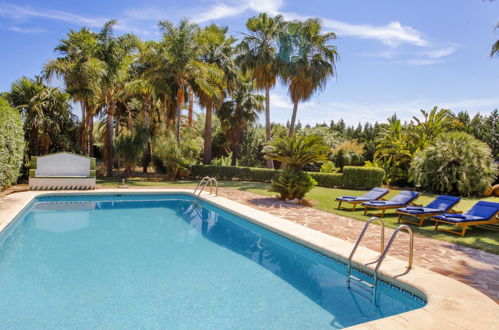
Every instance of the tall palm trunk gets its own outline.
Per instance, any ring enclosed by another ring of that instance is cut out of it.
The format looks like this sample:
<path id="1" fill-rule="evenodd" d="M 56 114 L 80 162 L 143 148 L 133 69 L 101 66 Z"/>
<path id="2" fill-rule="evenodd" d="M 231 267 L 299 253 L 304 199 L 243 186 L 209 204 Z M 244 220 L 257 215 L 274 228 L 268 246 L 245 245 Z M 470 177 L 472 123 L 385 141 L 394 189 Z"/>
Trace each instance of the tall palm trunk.
<path id="1" fill-rule="evenodd" d="M 288 136 L 291 137 L 292 137 L 295 132 L 295 125 L 297 113 L 298 107 L 298 101 L 295 101 L 293 106 L 293 110 L 289 132 Z"/>
<path id="2" fill-rule="evenodd" d="M 146 135 L 147 135 L 145 141 L 146 141 L 145 146 L 145 151 L 143 157 L 143 173 L 147 173 L 147 168 L 150 161 L 149 155 L 150 139 L 150 103 L 148 98 L 146 102 L 144 114 L 144 118 Z"/>
<path id="3" fill-rule="evenodd" d="M 206 107 L 205 129 L 204 134 L 204 147 L 203 164 L 208 165 L 212 164 L 211 163 L 212 157 L 211 153 L 212 143 L 212 115 L 213 107 L 211 103 L 208 103 Z"/>
<path id="4" fill-rule="evenodd" d="M 91 157 L 93 157 L 93 146 L 94 142 L 93 129 L 94 129 L 93 112 L 90 110 L 88 114 L 87 120 L 88 122 L 88 147 L 89 153 L 87 154 Z"/>
<path id="5" fill-rule="evenodd" d="M 87 144 L 87 108 L 88 108 L 87 104 L 86 99 L 83 99 L 80 103 L 81 110 L 82 114 L 81 127 L 79 139 L 79 144 L 84 154 L 88 155 Z"/>
<path id="6" fill-rule="evenodd" d="M 34 127 L 31 129 L 30 138 L 30 143 L 31 155 L 34 156 L 38 156 L 39 154 L 38 132 L 38 127 Z"/>
<path id="7" fill-rule="evenodd" d="M 271 139 L 270 115 L 270 88 L 267 86 L 265 89 L 265 130 L 266 134 L 265 139 L 268 143 Z M 272 160 L 266 160 L 266 167 L 269 168 L 273 169 L 274 168 Z"/>
<path id="8" fill-rule="evenodd" d="M 232 151 L 231 166 L 236 166 L 237 164 L 238 149 L 239 145 L 236 141 L 233 141 L 232 146 Z"/>
<path id="9" fill-rule="evenodd" d="M 180 86 L 178 90 L 177 89 L 176 116 L 177 124 L 176 130 L 176 134 L 177 142 L 180 143 L 180 137 L 181 117 L 181 106 L 182 104 L 184 99 L 183 86 Z"/>
<path id="10" fill-rule="evenodd" d="M 113 131 L 114 113 L 115 107 L 114 103 L 109 96 L 106 103 L 107 117 L 106 152 L 106 174 L 109 178 L 113 176 Z"/>
<path id="11" fill-rule="evenodd" d="M 188 101 L 188 126 L 191 127 L 192 127 L 193 123 L 193 116 L 194 98 L 194 94 L 191 88 L 189 88 Z"/>

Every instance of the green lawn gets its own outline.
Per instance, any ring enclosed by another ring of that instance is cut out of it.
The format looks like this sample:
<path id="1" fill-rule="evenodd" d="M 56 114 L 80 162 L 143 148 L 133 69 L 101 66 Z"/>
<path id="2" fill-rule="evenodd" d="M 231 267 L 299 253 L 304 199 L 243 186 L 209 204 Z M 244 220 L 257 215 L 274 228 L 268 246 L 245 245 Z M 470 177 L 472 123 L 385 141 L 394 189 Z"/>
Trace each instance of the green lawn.
<path id="1" fill-rule="evenodd" d="M 462 237 L 448 233 L 434 231 L 434 223 L 428 219 L 423 227 L 412 226 L 415 233 L 426 236 L 465 246 L 472 247 L 496 254 L 499 254 L 499 227 L 471 227 L 467 232 L 465 237 Z M 336 214 L 364 221 L 368 220 L 371 216 L 364 216 L 361 210 L 353 212 L 354 211 L 340 210 L 336 209 L 337 203 L 334 201 L 336 197 L 346 195 L 361 195 L 365 191 L 316 187 L 306 196 L 307 200 L 313 200 L 314 208 Z M 268 184 L 266 183 L 235 181 L 221 181 L 218 186 L 225 187 L 229 187 L 254 193 L 267 196 L 272 196 L 275 194 L 267 191 Z M 198 181 L 148 181 L 143 178 L 132 178 L 127 180 L 126 184 L 130 186 L 140 187 L 169 186 L 175 187 L 190 186 L 196 185 Z M 499 202 L 499 197 L 489 197 L 485 198 L 463 198 L 456 208 L 457 210 L 464 211 L 480 200 Z M 395 228 L 397 225 L 397 218 L 394 213 L 388 212 L 382 220 L 388 227 Z M 97 183 L 107 187 L 117 187 L 122 180 L 116 179 L 98 179 Z M 436 196 L 432 194 L 424 194 L 415 202 L 418 204 L 427 204 Z M 392 190 L 385 198 L 390 198 L 397 194 L 397 190 Z"/>

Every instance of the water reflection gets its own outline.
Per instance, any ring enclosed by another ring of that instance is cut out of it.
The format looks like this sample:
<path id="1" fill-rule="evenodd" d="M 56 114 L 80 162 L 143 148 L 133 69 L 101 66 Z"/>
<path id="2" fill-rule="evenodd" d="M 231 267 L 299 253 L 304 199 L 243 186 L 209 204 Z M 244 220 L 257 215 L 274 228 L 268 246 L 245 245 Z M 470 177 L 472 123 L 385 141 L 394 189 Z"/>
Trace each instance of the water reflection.
<path id="1" fill-rule="evenodd" d="M 402 302 L 387 295 L 384 291 L 380 290 L 380 307 L 376 307 L 366 299 L 346 288 L 345 281 L 344 266 L 305 248 L 292 243 L 276 234 L 270 233 L 244 221 L 231 216 L 218 214 L 205 207 L 200 209 L 191 204 L 186 204 L 179 209 L 179 215 L 204 237 L 217 244 L 249 259 L 265 268 L 292 286 L 331 314 L 333 327 L 343 327 L 358 324 L 361 320 L 366 321 L 400 313 L 415 308 L 406 306 Z"/>

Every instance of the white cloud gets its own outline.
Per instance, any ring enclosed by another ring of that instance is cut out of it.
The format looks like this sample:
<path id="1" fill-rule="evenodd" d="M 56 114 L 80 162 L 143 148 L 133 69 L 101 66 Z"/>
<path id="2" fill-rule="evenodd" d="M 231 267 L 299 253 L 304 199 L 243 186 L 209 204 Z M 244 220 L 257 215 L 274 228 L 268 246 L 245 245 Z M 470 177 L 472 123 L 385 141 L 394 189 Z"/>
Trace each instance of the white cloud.
<path id="1" fill-rule="evenodd" d="M 14 32 L 31 34 L 32 33 L 41 33 L 45 32 L 45 30 L 41 28 L 25 28 L 14 26 L 13 26 L 9 28 L 9 30 Z"/>
<path id="2" fill-rule="evenodd" d="M 431 58 L 440 58 L 448 56 L 452 54 L 456 51 L 456 47 L 450 46 L 451 47 L 439 48 L 427 51 L 421 52 L 421 54 L 425 55 Z"/>
<path id="3" fill-rule="evenodd" d="M 62 11 L 52 10 L 46 10 L 32 9 L 29 7 L 10 4 L 0 3 L 0 16 L 16 20 L 26 20 L 30 18 L 42 18 L 77 24 L 81 24 L 92 27 L 102 26 L 108 19 L 103 18 L 98 18 L 86 17 Z"/>
<path id="4" fill-rule="evenodd" d="M 373 39 L 378 40 L 389 46 L 397 46 L 404 43 L 420 46 L 428 46 L 429 42 L 425 40 L 420 32 L 408 26 L 404 26 L 399 22 L 392 22 L 384 26 L 362 25 L 357 25 L 328 19 L 324 19 L 324 26 L 331 29 L 339 35 L 352 36 L 367 39 Z"/>
<path id="5" fill-rule="evenodd" d="M 377 40 L 383 43 L 394 47 L 403 44 L 407 44 L 425 47 L 430 43 L 424 38 L 422 33 L 411 27 L 402 24 L 396 21 L 380 26 L 365 24 L 353 24 L 331 19 L 322 18 L 324 26 L 327 30 L 332 30 L 340 36 L 348 36 L 360 38 Z M 272 15 L 282 14 L 285 18 L 290 20 L 297 19 L 305 19 L 309 17 L 289 12 L 283 12 L 280 10 L 283 4 L 283 0 L 253 0 L 231 1 L 226 0 L 224 1 L 216 1 L 211 5 L 206 8 L 198 8 L 195 10 L 196 14 L 187 15 L 194 21 L 199 23 L 221 19 L 240 15 L 248 11 L 261 12 L 266 12 Z M 139 8 L 125 11 L 126 16 L 130 19 L 143 20 L 156 20 L 164 18 L 168 13 L 158 8 Z"/>
<path id="6" fill-rule="evenodd" d="M 407 63 L 411 65 L 431 65 L 440 63 L 444 62 L 442 60 L 432 59 L 411 59 L 413 60 L 409 60 Z"/>
<path id="7" fill-rule="evenodd" d="M 192 18 L 194 22 L 200 23 L 213 20 L 217 20 L 222 18 L 239 15 L 246 11 L 249 7 L 248 4 L 239 5 L 235 6 L 231 6 L 223 3 L 218 3 L 203 12 L 203 13 Z"/>
<path id="8" fill-rule="evenodd" d="M 279 10 L 284 2 L 281 0 L 249 0 L 248 3 L 248 7 L 257 12 L 265 12 L 271 15 L 275 15 L 279 14 Z"/>

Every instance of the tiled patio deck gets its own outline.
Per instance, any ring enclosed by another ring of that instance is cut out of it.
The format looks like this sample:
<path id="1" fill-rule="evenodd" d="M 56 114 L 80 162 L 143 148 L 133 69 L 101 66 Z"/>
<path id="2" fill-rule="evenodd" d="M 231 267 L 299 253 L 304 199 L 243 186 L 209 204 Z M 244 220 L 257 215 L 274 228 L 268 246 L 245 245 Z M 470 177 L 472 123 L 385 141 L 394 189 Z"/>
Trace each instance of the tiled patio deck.
<path id="1" fill-rule="evenodd" d="M 479 250 L 464 247 L 439 240 L 418 236 L 415 238 L 414 253 L 414 264 L 423 267 L 468 284 L 489 296 L 499 304 L 499 256 Z M 299 205 L 283 202 L 275 198 L 266 197 L 248 192 L 227 188 L 220 188 L 219 195 L 225 197 L 308 227 L 354 243 L 366 223 L 360 221 Z M 394 243 L 389 254 L 406 261 L 408 255 L 409 235 L 401 233 Z M 375 251 L 379 251 L 379 229 L 373 227 L 365 236 L 361 244 Z M 387 229 L 385 236 L 387 241 L 393 232 L 393 229 Z"/>

